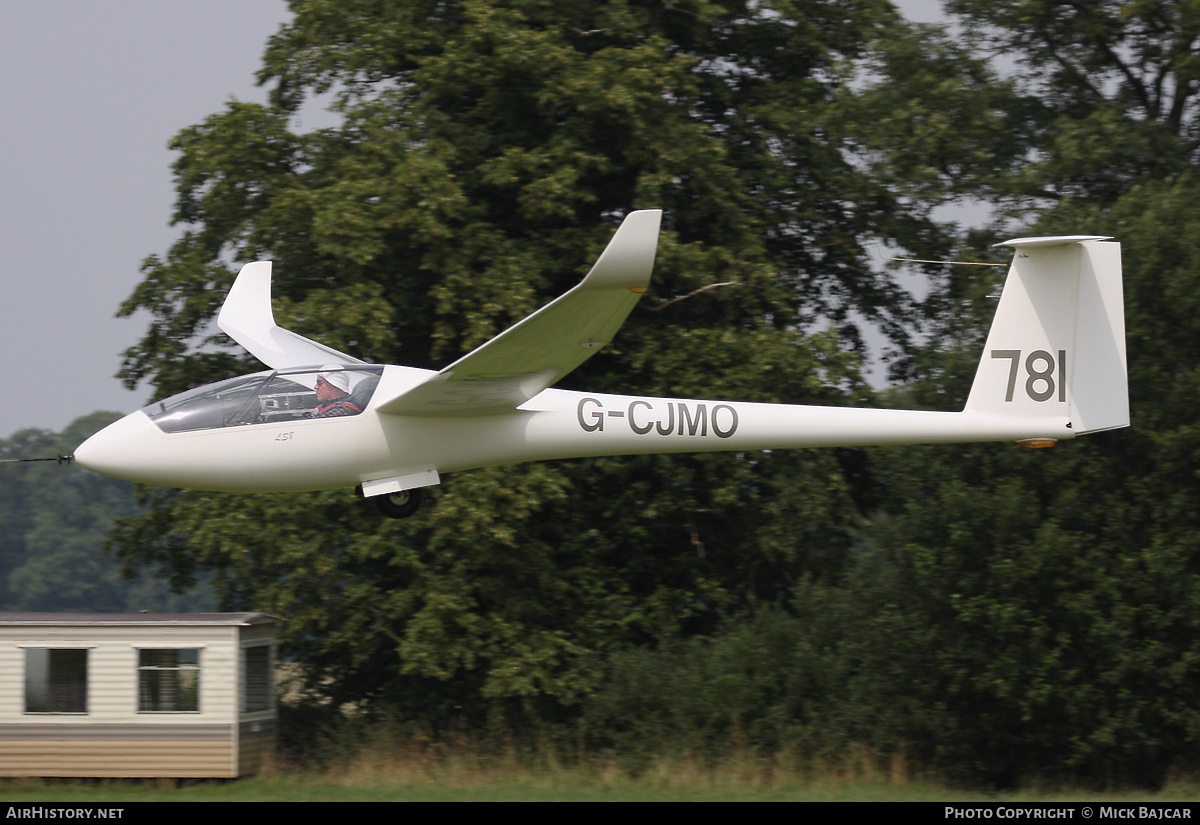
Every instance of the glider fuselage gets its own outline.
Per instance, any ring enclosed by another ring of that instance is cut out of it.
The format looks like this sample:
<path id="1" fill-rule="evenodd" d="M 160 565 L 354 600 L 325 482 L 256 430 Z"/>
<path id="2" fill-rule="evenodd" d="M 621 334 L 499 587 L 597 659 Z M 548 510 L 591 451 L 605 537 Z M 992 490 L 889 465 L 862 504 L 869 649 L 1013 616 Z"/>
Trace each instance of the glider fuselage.
<path id="1" fill-rule="evenodd" d="M 131 414 L 80 446 L 75 458 L 92 470 L 148 484 L 210 490 L 277 492 L 347 488 L 384 479 L 406 478 L 406 485 L 421 486 L 422 473 L 436 484 L 437 474 L 526 461 L 653 453 L 739 451 L 808 447 L 1073 437 L 1068 421 L 983 414 L 828 407 L 615 395 L 547 389 L 514 411 L 476 415 L 397 415 L 377 413 L 370 404 L 360 415 L 338 418 L 311 418 L 165 433 L 143 410 Z M 402 390 L 417 371 L 402 367 L 385 367 L 377 392 L 384 399 Z"/>
<path id="2" fill-rule="evenodd" d="M 648 287 L 658 241 L 660 211 L 630 212 L 580 284 L 440 371 L 372 365 L 275 325 L 271 301 L 271 262 L 249 262 L 239 273 L 217 318 L 218 326 L 271 370 L 231 379 L 166 398 L 120 420 L 83 443 L 74 454 L 81 465 L 109 475 L 150 484 L 209 490 L 279 492 L 357 487 L 391 517 L 409 516 L 421 497 L 410 492 L 439 483 L 439 474 L 519 462 L 614 455 L 1007 440 L 1040 446 L 1129 423 L 1119 245 L 1093 235 L 1023 238 L 1005 242 L 1016 251 L 965 409 L 961 413 L 824 407 L 598 394 L 554 389 L 552 385 L 606 346 Z M 340 407 L 325 406 L 334 394 Z"/>

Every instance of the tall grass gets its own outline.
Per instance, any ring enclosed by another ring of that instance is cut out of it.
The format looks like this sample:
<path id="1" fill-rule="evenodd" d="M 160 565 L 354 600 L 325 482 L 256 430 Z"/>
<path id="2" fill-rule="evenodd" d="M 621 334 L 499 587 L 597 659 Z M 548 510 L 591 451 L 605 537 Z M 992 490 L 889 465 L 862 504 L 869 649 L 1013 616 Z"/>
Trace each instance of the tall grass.
<path id="1" fill-rule="evenodd" d="M 282 760 L 269 767 L 264 776 L 281 779 L 302 777 L 349 787 L 430 786 L 458 789 L 512 787 L 547 790 L 557 788 L 590 789 L 613 791 L 638 789 L 665 791 L 737 794 L 758 791 L 793 791 L 801 788 L 832 790 L 865 786 L 901 793 L 914 784 L 927 789 L 939 784 L 915 773 L 903 754 L 882 759 L 860 747 L 840 757 L 800 758 L 789 752 L 765 754 L 734 746 L 719 760 L 697 752 L 643 751 L 634 757 L 610 752 L 589 752 L 580 744 L 565 745 L 546 740 L 519 745 L 512 737 L 482 739 L 469 734 L 432 735 L 398 726 L 376 725 L 365 728 L 352 725 L 325 739 L 319 753 L 310 754 L 306 760 Z"/>
<path id="2" fill-rule="evenodd" d="M 336 750 L 307 765 L 281 758 L 257 776 L 233 781 L 102 780 L 87 781 L 0 780 L 0 799 L 6 802 L 233 801 L 407 801 L 440 800 L 483 801 L 585 800 L 688 801 L 729 800 L 863 801 L 1147 800 L 1197 800 L 1200 788 L 1194 777 L 1179 776 L 1160 792 L 1090 792 L 1050 786 L 996 794 L 951 786 L 915 771 L 903 754 L 881 759 L 864 748 L 851 749 L 839 757 L 800 760 L 786 753 L 765 755 L 737 749 L 717 761 L 697 753 L 659 753 L 631 771 L 616 754 L 574 752 L 566 759 L 556 747 L 524 747 L 483 743 L 469 736 L 432 736 L 377 729 L 359 736 L 357 743 L 338 741 Z"/>

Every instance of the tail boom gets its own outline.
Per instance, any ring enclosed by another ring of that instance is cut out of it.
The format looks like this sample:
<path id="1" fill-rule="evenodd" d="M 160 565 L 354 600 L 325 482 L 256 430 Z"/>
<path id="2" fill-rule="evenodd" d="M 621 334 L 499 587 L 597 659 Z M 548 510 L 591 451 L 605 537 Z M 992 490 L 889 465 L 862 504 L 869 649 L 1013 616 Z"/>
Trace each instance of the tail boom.
<path id="1" fill-rule="evenodd" d="M 1069 439 L 1075 436 L 1065 415 L 1052 422 L 1043 416 L 1029 417 L 979 412 L 950 412 L 849 408 L 591 394 L 548 389 L 503 424 L 505 431 L 476 439 L 467 429 L 456 433 L 450 440 L 462 447 L 460 470 L 495 463 L 616 455 L 689 452 L 741 451 L 819 447 Z M 454 426 L 447 418 L 438 426 Z"/>

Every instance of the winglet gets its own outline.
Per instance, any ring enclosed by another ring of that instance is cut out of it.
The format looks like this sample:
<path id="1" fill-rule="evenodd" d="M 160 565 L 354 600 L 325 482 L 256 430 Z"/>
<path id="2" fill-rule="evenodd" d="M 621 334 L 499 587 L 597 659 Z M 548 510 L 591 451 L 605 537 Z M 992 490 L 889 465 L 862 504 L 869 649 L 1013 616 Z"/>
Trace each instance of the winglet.
<path id="1" fill-rule="evenodd" d="M 255 261 L 242 267 L 221 308 L 217 321 L 218 327 L 241 344 L 240 336 L 247 337 L 253 332 L 276 327 L 271 304 L 271 283 L 272 261 Z"/>
<path id="2" fill-rule="evenodd" d="M 649 282 L 656 254 L 662 210 L 642 210 L 630 213 L 618 229 L 600 257 L 580 284 L 584 288 L 601 288 L 624 287 L 632 289 L 645 288 Z"/>
<path id="3" fill-rule="evenodd" d="M 327 363 L 358 364 L 363 362 L 324 345 L 277 326 L 274 321 L 271 303 L 271 261 L 257 261 L 243 266 L 224 302 L 217 319 L 218 327 L 262 362 L 273 369 L 283 369 Z"/>

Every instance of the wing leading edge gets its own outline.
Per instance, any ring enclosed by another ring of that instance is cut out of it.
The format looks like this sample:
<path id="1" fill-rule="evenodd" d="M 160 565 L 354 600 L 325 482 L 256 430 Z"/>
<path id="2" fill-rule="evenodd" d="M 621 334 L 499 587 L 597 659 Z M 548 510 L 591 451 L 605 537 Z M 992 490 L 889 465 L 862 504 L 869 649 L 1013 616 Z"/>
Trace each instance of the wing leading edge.
<path id="1" fill-rule="evenodd" d="M 382 413 L 419 416 L 480 415 L 515 409 L 579 366 L 611 340 L 647 287 L 655 258 L 662 210 L 630 212 L 582 283 L 415 387 L 375 406 Z"/>

